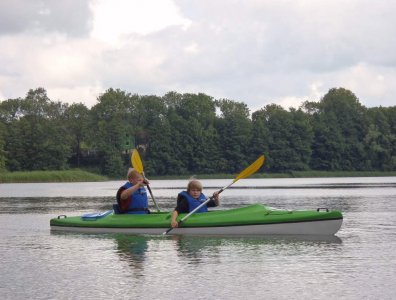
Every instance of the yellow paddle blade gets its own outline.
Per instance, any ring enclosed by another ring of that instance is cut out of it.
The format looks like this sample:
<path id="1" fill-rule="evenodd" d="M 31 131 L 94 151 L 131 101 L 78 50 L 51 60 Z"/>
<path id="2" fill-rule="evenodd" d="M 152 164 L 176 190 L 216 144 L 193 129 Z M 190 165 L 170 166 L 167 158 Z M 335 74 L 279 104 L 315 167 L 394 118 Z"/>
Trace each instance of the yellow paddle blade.
<path id="1" fill-rule="evenodd" d="M 244 170 L 235 178 L 233 182 L 236 182 L 237 180 L 245 178 L 250 176 L 256 172 L 263 164 L 265 159 L 264 155 L 261 155 L 257 160 Z"/>
<path id="2" fill-rule="evenodd" d="M 134 169 L 141 174 L 143 173 L 143 166 L 139 153 L 136 149 L 134 149 L 131 156 L 131 163 Z"/>

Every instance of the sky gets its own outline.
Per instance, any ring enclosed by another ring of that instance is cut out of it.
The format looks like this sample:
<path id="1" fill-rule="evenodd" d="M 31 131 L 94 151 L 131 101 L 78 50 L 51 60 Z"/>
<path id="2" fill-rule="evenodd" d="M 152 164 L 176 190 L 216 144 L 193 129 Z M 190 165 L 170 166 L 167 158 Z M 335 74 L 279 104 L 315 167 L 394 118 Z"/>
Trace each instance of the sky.
<path id="1" fill-rule="evenodd" d="M 396 0 L 143 0 L 0 0 L 0 101 L 26 96 L 28 90 L 43 87 L 51 100 L 67 103 L 83 103 L 90 108 L 97 103 L 97 98 L 109 88 L 117 88 L 133 94 L 161 96 L 172 90 L 181 93 L 204 93 L 217 99 L 228 99 L 245 103 L 254 111 L 272 103 L 297 108 L 305 101 L 318 101 L 332 88 L 342 87 L 351 90 L 366 107 L 396 105 Z"/>

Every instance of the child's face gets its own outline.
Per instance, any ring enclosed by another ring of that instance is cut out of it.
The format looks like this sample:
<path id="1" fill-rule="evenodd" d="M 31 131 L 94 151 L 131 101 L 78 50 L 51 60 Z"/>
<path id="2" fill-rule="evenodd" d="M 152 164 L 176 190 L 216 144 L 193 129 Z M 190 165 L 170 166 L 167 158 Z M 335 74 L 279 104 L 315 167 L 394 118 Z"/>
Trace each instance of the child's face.
<path id="1" fill-rule="evenodd" d="M 197 199 L 200 195 L 201 194 L 201 190 L 199 189 L 193 188 L 189 190 L 189 193 L 192 197 Z"/>

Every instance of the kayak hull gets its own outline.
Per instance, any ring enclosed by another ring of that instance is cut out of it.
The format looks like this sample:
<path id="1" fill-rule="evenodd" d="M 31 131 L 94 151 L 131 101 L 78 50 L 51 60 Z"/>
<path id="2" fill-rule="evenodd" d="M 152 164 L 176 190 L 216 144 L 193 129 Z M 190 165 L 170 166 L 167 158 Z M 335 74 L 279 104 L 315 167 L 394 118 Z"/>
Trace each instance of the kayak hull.
<path id="1" fill-rule="evenodd" d="M 342 224 L 342 219 L 337 220 L 327 220 L 311 222 L 288 223 L 272 224 L 251 225 L 235 226 L 213 227 L 178 228 L 174 228 L 169 234 L 178 235 L 334 235 L 340 228 Z M 168 228 L 106 228 L 84 227 L 51 226 L 51 230 L 58 231 L 62 231 L 88 233 L 115 233 L 138 234 L 154 234 L 152 235 L 163 234 Z"/>
<path id="2" fill-rule="evenodd" d="M 274 210 L 260 204 L 256 204 L 242 208 L 214 211 L 207 213 L 191 215 L 179 228 L 174 228 L 168 234 L 179 235 L 333 235 L 340 229 L 343 219 L 342 214 L 338 211 L 319 210 L 315 211 L 298 211 Z M 119 215 L 108 212 L 99 214 L 97 219 L 91 218 L 93 214 L 89 214 L 89 218 L 60 216 L 50 220 L 51 231 L 59 231 L 90 233 L 117 233 L 140 234 L 162 234 L 169 228 L 171 213 L 155 213 L 147 215 Z"/>

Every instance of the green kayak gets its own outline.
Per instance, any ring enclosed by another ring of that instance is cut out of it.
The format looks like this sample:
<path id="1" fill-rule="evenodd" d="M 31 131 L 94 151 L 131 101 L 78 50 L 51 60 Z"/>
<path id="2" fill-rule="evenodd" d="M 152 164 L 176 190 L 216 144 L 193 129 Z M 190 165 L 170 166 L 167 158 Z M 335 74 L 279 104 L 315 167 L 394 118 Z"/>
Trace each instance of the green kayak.
<path id="1" fill-rule="evenodd" d="M 330 211 L 326 208 L 309 211 L 294 211 L 273 209 L 260 204 L 255 204 L 244 207 L 226 210 L 216 210 L 206 213 L 195 213 L 183 222 L 182 227 L 173 229 L 170 234 L 200 235 L 323 235 L 333 235 L 341 228 L 343 217 L 340 211 Z M 121 233 L 144 234 L 162 234 L 170 227 L 171 212 L 163 212 L 140 215 L 134 214 L 115 214 L 112 210 L 102 213 L 96 213 L 79 216 L 69 217 L 62 215 L 50 220 L 51 230 L 58 231 L 86 232 L 91 233 Z M 184 214 L 180 214 L 179 219 L 183 218 Z"/>

